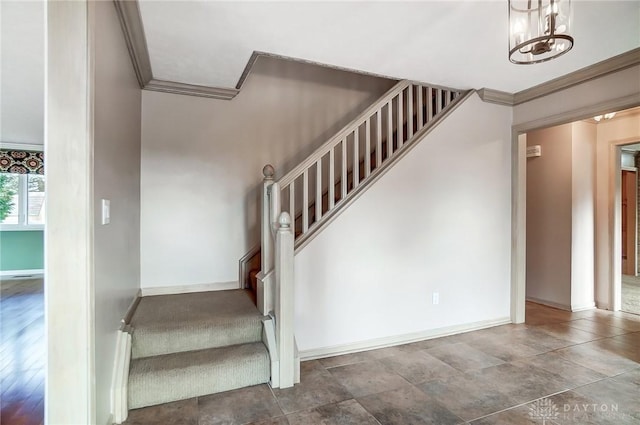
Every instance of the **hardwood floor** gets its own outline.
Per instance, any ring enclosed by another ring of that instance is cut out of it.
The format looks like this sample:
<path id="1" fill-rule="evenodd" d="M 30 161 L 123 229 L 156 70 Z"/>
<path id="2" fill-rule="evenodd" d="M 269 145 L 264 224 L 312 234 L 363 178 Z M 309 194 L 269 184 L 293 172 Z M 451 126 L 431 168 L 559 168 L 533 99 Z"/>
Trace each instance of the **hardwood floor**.
<path id="1" fill-rule="evenodd" d="M 36 425 L 44 423 L 44 393 L 45 363 L 44 296 L 42 279 L 0 281 L 0 352 L 1 356 L 0 367 L 0 396 L 1 402 L 0 425 Z"/>

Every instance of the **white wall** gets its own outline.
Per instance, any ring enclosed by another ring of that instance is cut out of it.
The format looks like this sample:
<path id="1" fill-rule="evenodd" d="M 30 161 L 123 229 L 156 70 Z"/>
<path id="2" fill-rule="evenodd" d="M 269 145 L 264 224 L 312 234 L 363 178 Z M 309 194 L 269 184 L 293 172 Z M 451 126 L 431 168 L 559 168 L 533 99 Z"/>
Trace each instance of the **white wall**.
<path id="1" fill-rule="evenodd" d="M 95 321 L 95 374 L 96 396 L 96 424 L 106 424 L 110 413 L 110 390 L 117 331 L 121 320 L 140 286 L 140 171 L 141 109 L 141 92 L 131 62 L 113 2 L 95 2 L 95 51 L 94 156 L 94 167 Z M 101 199 L 109 199 L 111 203 L 111 220 L 109 225 L 101 225 Z"/>
<path id="2" fill-rule="evenodd" d="M 47 35 L 46 128 L 45 145 L 47 189 L 46 193 L 47 211 L 45 235 L 45 317 L 47 346 L 45 392 L 45 424 L 83 425 L 95 423 L 94 364 L 94 340 L 93 207 L 93 166 L 92 101 L 89 35 L 91 28 L 87 2 L 73 1 L 47 2 Z"/>
<path id="3" fill-rule="evenodd" d="M 595 162 L 596 124 L 580 121 L 571 124 L 572 140 L 571 138 L 572 156 L 571 162 L 572 176 L 571 184 L 572 188 L 571 238 L 571 301 L 570 305 L 572 311 L 593 307 L 594 303 L 595 268 Z"/>
<path id="4" fill-rule="evenodd" d="M 571 301 L 571 255 L 572 191 L 572 152 L 571 125 L 568 124 L 527 133 L 527 146 L 541 145 L 543 156 L 527 158 L 527 200 L 526 295 L 528 299 L 557 305 L 569 308 Z"/>
<path id="5" fill-rule="evenodd" d="M 275 166 L 277 176 L 282 176 L 390 88 L 395 82 L 310 65 L 260 57 L 238 97 L 230 101 L 201 98 L 145 91 L 142 98 L 141 257 L 142 288 L 195 284 L 238 282 L 238 260 L 259 242 L 259 205 L 263 166 L 269 162 Z"/>
<path id="6" fill-rule="evenodd" d="M 295 317 L 297 342 L 303 353 L 312 350 L 330 352 L 348 344 L 454 326 L 510 318 L 510 143 L 511 108 L 484 103 L 475 95 L 461 106 L 363 195 L 296 255 Z M 440 305 L 431 305 L 433 291 L 440 292 Z"/>
<path id="7" fill-rule="evenodd" d="M 596 124 L 581 121 L 534 131 L 527 133 L 527 146 L 542 145 L 542 156 L 527 159 L 527 208 L 526 291 L 527 299 L 570 310 L 589 308 L 594 305 L 595 195 L 595 154 Z"/>

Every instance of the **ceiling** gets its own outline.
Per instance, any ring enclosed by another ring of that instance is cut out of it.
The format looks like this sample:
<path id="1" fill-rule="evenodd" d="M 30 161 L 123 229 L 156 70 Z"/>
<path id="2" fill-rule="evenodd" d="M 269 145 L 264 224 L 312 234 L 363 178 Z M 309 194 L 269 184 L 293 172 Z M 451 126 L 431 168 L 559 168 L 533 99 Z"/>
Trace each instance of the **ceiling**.
<path id="1" fill-rule="evenodd" d="M 506 1 L 449 1 L 377 2 L 371 1 L 319 2 L 169 1 L 140 0 L 140 7 L 154 78 L 185 83 L 223 87 L 235 87 L 253 51 L 260 51 L 403 79 L 410 79 L 463 89 L 484 87 L 510 92 L 520 91 L 640 46 L 640 1 L 573 1 L 573 33 L 576 41 L 573 50 L 561 58 L 533 66 L 514 65 L 508 61 L 508 13 Z"/>
<path id="2" fill-rule="evenodd" d="M 512 65 L 507 58 L 507 1 L 441 1 L 403 2 L 351 1 L 347 2 L 203 1 L 164 1 L 140 0 L 140 9 L 154 78 L 183 83 L 221 87 L 235 87 L 252 53 L 259 51 L 401 79 L 405 78 L 463 89 L 484 87 L 510 92 L 517 92 L 640 46 L 640 1 L 573 1 L 573 32 L 576 42 L 573 50 L 557 60 L 532 66 Z M 0 89 L 0 142 L 42 144 L 44 121 L 44 40 L 45 10 L 43 1 L 2 1 L 0 5 L 1 74 Z"/>

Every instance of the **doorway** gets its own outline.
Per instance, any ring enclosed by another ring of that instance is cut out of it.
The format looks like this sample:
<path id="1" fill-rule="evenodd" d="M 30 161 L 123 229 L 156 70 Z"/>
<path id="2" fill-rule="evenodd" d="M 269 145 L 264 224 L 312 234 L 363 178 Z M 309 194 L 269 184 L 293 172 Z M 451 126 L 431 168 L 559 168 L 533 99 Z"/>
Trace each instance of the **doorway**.
<path id="1" fill-rule="evenodd" d="M 638 173 L 637 166 L 640 159 L 640 144 L 622 145 L 620 158 L 621 170 L 620 200 L 621 214 L 621 250 L 622 254 L 621 297 L 621 311 L 640 315 L 640 276 L 638 276 L 638 196 Z"/>

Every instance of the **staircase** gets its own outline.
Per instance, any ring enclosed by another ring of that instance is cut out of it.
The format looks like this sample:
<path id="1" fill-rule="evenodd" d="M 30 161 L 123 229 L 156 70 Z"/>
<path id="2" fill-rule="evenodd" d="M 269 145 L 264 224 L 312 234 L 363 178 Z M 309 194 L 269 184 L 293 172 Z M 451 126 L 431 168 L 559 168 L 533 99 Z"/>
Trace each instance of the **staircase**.
<path id="1" fill-rule="evenodd" d="M 262 340 L 263 318 L 245 290 L 231 290 L 185 294 L 142 297 L 131 320 L 131 359 L 128 382 L 128 408 L 133 409 L 225 391 L 269 382 L 271 374 L 269 353 Z"/>
<path id="2" fill-rule="evenodd" d="M 275 182 L 278 200 L 278 208 L 292 216 L 296 250 L 310 241 L 321 227 L 327 224 L 361 193 L 416 144 L 471 93 L 444 87 L 432 86 L 404 80 L 397 84 L 295 168 Z M 245 256 L 241 269 L 240 281 L 257 296 L 259 273 L 266 274 L 261 259 L 261 249 L 257 248 Z"/>
<path id="3" fill-rule="evenodd" d="M 312 239 L 322 227 L 327 225 L 403 156 L 470 94 L 446 88 L 401 81 L 289 173 L 274 181 L 273 167 L 265 165 L 264 174 L 260 249 L 246 255 L 241 262 L 241 280 L 254 291 L 238 290 L 143 297 L 132 315 L 128 314 L 119 333 L 113 387 L 114 419 L 118 424 L 126 419 L 128 410 L 269 382 L 275 388 L 287 388 L 299 382 L 300 365 L 294 335 L 294 253 Z"/>

